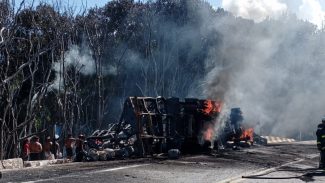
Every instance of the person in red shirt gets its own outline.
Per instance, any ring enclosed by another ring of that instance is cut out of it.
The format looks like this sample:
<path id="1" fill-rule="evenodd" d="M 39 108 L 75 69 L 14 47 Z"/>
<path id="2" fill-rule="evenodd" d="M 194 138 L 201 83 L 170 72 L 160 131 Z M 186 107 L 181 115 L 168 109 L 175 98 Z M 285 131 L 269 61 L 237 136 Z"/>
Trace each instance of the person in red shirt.
<path id="1" fill-rule="evenodd" d="M 22 157 L 22 158 L 24 161 L 28 161 L 29 159 L 30 149 L 29 144 L 29 140 L 27 137 L 23 142 Z"/>

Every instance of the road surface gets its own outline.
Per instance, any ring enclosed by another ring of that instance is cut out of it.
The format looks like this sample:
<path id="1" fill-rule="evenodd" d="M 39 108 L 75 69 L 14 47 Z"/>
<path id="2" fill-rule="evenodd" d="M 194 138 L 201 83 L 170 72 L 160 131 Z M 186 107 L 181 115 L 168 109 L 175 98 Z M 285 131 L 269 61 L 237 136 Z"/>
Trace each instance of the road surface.
<path id="1" fill-rule="evenodd" d="M 209 183 L 228 182 L 325 182 L 325 177 L 322 172 L 312 169 L 318 166 L 318 152 L 314 143 L 291 143 L 289 144 L 277 144 L 265 146 L 258 146 L 242 149 L 237 151 L 229 150 L 213 155 L 188 155 L 176 160 L 171 160 L 160 158 L 151 158 L 95 162 L 67 163 L 69 164 L 54 165 L 38 168 L 26 168 L 18 170 L 7 170 L 2 172 L 2 176 L 0 182 L 23 182 L 27 183 L 42 182 L 64 182 L 68 183 L 87 182 L 103 182 L 122 183 L 126 182 L 149 183 L 156 182 L 161 183 L 184 182 L 188 183 L 209 182 Z M 242 178 L 242 176 L 260 175 L 265 174 L 262 180 L 260 176 L 247 178 Z M 278 178 L 289 178 L 287 179 L 276 179 Z M 311 176 L 301 176 L 305 174 Z"/>

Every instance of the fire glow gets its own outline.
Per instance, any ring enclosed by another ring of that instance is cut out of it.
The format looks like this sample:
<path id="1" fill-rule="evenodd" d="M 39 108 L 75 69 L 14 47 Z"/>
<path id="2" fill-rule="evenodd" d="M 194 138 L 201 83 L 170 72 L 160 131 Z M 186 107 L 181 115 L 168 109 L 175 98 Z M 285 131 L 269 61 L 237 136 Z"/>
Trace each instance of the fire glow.
<path id="1" fill-rule="evenodd" d="M 243 129 L 242 134 L 240 138 L 242 140 L 249 141 L 253 142 L 253 138 L 254 130 L 253 128 L 249 128 L 247 129 Z"/>
<path id="2" fill-rule="evenodd" d="M 221 102 L 214 101 L 210 100 L 206 100 L 205 102 L 204 100 L 204 105 L 205 107 L 203 111 L 204 114 L 209 115 L 216 113 L 220 113 L 221 112 L 222 104 Z"/>
<path id="3" fill-rule="evenodd" d="M 203 137 L 205 141 L 209 141 L 211 142 L 213 138 L 214 132 L 213 127 L 215 126 L 212 124 L 208 124 L 207 126 L 206 124 L 206 129 L 204 130 Z"/>
<path id="4" fill-rule="evenodd" d="M 205 100 L 207 101 L 204 101 L 204 105 L 203 114 L 210 116 L 218 115 L 221 111 L 222 105 L 222 103 L 218 101 L 209 100 Z M 205 124 L 204 127 L 203 137 L 205 141 L 212 141 L 214 136 L 214 127 L 216 122 L 215 118 L 214 120 L 213 118 L 214 122 Z"/>

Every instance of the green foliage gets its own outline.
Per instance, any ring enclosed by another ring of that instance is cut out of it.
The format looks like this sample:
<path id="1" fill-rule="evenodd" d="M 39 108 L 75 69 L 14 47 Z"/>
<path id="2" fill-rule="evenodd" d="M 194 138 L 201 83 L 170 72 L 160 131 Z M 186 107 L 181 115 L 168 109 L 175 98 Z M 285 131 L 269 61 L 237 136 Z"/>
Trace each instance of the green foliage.
<path id="1" fill-rule="evenodd" d="M 35 117 L 34 122 L 34 126 L 36 131 L 40 130 L 41 128 L 42 122 L 41 117 Z"/>

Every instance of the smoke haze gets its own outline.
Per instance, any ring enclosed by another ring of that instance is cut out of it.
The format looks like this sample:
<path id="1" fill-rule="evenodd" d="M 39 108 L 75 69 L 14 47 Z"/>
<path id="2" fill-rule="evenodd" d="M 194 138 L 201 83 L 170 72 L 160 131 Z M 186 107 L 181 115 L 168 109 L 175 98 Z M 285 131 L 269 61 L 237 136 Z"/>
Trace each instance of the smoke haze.
<path id="1" fill-rule="evenodd" d="M 319 1 L 315 0 L 302 0 L 302 4 L 299 6 L 299 10 L 297 14 L 297 15 L 300 19 L 309 21 L 318 26 L 318 28 L 322 28 L 324 23 L 325 11 L 323 10 L 321 5 Z"/>
<path id="2" fill-rule="evenodd" d="M 95 73 L 95 63 L 93 58 L 92 57 L 92 52 L 86 44 L 82 44 L 82 46 L 75 45 L 71 45 L 69 49 L 69 50 L 64 53 L 64 66 L 67 70 L 72 68 L 84 75 L 90 75 Z M 60 62 L 55 62 L 53 65 L 53 71 L 54 69 L 56 75 L 53 83 L 51 87 L 57 90 L 62 89 L 63 89 L 63 65 L 62 61 L 58 61 Z"/>
<path id="3" fill-rule="evenodd" d="M 244 114 L 245 121 L 255 126 L 258 132 L 275 135 L 297 137 L 301 131 L 307 139 L 313 136 L 317 124 L 325 113 L 325 107 L 323 91 L 325 91 L 325 81 L 321 78 L 325 77 L 324 33 L 312 24 L 299 20 L 293 15 L 282 14 L 286 9 L 286 5 L 277 0 L 267 1 L 241 1 L 223 0 L 223 6 L 238 16 L 254 20 L 255 23 L 248 20 L 226 16 L 214 21 L 212 29 L 219 33 L 221 42 L 218 46 L 210 49 L 210 57 L 206 61 L 206 69 L 207 73 L 204 81 L 203 94 L 209 98 L 223 98 L 227 107 L 241 107 Z M 312 12 L 311 9 L 318 9 L 318 14 L 322 12 L 320 6 L 316 5 L 317 1 L 304 1 L 298 10 L 302 12 Z M 319 25 L 319 20 L 311 14 L 300 15 L 308 18 Z M 275 18 L 264 19 L 269 16 Z M 211 24 L 210 20 L 207 25 Z"/>
<path id="4" fill-rule="evenodd" d="M 147 57 L 139 51 L 134 49 L 127 49 L 124 60 L 122 85 L 124 89 L 122 99 L 129 95 L 148 96 L 155 96 L 198 97 L 224 101 L 225 110 L 234 107 L 241 107 L 244 114 L 245 122 L 254 126 L 257 131 L 264 135 L 277 135 L 298 138 L 300 131 L 306 139 L 314 136 L 314 131 L 321 118 L 325 113 L 325 98 L 322 93 L 325 89 L 325 82 L 321 78 L 325 77 L 324 64 L 325 56 L 323 49 L 325 42 L 325 34 L 318 26 L 306 21 L 297 15 L 286 13 L 289 7 L 281 0 L 261 1 L 254 0 L 248 1 L 240 1 L 224 0 L 222 5 L 236 16 L 233 16 L 221 9 L 211 13 L 211 9 L 206 5 L 197 6 L 195 1 L 187 1 L 187 9 L 191 14 L 194 24 L 179 25 L 171 21 L 166 21 L 165 17 L 157 15 L 150 18 L 153 35 L 153 40 L 161 40 L 154 43 L 156 48 L 151 51 L 151 56 Z M 305 7 L 316 8 L 302 1 L 299 12 L 307 11 Z M 227 111 L 222 112 L 227 116 Z M 124 48 L 119 53 L 123 52 Z"/>
<path id="5" fill-rule="evenodd" d="M 325 50 L 325 33 L 320 27 L 320 21 L 314 13 L 320 15 L 323 11 L 316 1 L 302 1 L 297 7 L 297 15 L 289 14 L 290 7 L 283 1 L 279 0 L 259 1 L 255 0 L 245 1 L 224 0 L 221 5 L 232 13 L 220 9 L 216 10 L 203 1 L 171 1 L 162 5 L 165 9 L 157 9 L 153 6 L 123 19 L 126 30 L 132 30 L 129 36 L 114 47 L 107 47 L 105 51 L 109 56 L 103 58 L 103 63 L 115 65 L 104 68 L 104 72 L 110 73 L 116 76 L 105 87 L 113 90 L 109 100 L 110 104 L 105 110 L 105 119 L 110 122 L 117 119 L 121 104 L 126 96 L 146 96 L 185 97 L 206 98 L 225 101 L 224 108 L 241 107 L 246 123 L 253 125 L 257 131 L 264 135 L 277 135 L 297 138 L 300 131 L 306 138 L 312 137 L 317 124 L 325 113 L 325 98 L 323 94 L 325 90 L 325 70 Z M 80 72 L 85 75 L 91 75 L 94 71 L 94 63 L 91 52 L 78 47 L 73 46 L 66 53 L 66 63 L 74 67 L 84 65 Z M 60 65 L 54 65 L 55 70 L 60 73 Z M 133 32 L 133 26 L 138 26 L 138 32 Z M 117 34 L 124 32 L 121 27 Z M 223 113 L 227 115 L 226 109 Z"/>
<path id="6" fill-rule="evenodd" d="M 255 22 L 260 22 L 264 20 L 268 17 L 274 18 L 278 18 L 281 14 L 287 11 L 287 5 L 283 3 L 278 0 L 239 0 L 241 1 L 235 0 L 223 0 L 222 3 L 222 7 L 231 12 L 235 15 L 238 16 L 248 19 L 251 19 L 257 21 Z"/>
<path id="7" fill-rule="evenodd" d="M 223 0 L 221 4 L 225 10 L 229 11 L 235 15 L 244 18 L 253 20 L 256 22 L 260 22 L 268 18 L 277 19 L 282 15 L 286 13 L 296 14 L 299 19 L 308 21 L 318 26 L 318 28 L 322 28 L 325 15 L 325 11 L 323 9 L 319 0 L 274 0 Z"/>

